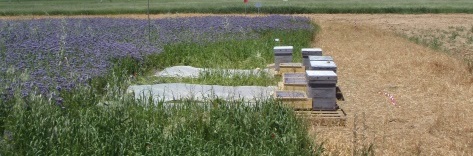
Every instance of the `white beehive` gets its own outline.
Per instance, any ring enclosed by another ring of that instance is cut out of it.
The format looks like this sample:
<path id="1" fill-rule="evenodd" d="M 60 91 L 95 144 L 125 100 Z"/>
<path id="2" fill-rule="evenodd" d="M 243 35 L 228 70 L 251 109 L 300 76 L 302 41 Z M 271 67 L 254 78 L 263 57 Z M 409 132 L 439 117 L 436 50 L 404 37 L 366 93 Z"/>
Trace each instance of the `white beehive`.
<path id="1" fill-rule="evenodd" d="M 336 84 L 338 80 L 337 74 L 333 71 L 329 70 L 307 70 L 306 73 L 308 84 L 307 92 L 309 97 L 313 99 L 312 106 L 313 110 L 334 110 L 338 109 L 338 105 L 336 103 Z"/>
<path id="2" fill-rule="evenodd" d="M 328 70 L 307 70 L 306 73 L 306 77 L 309 82 L 325 82 L 331 84 L 331 83 L 336 84 L 338 79 L 337 75 L 335 72 Z"/>
<path id="3" fill-rule="evenodd" d="M 301 49 L 303 60 L 303 65 L 305 66 L 306 70 L 309 69 L 310 63 L 309 56 L 322 56 L 322 49 L 320 48 L 303 48 Z"/>
<path id="4" fill-rule="evenodd" d="M 282 63 L 288 63 L 292 62 L 293 46 L 275 46 L 274 49 L 274 55 L 275 61 L 274 59 L 275 65 L 275 70 L 278 71 L 279 71 L 279 64 Z"/>

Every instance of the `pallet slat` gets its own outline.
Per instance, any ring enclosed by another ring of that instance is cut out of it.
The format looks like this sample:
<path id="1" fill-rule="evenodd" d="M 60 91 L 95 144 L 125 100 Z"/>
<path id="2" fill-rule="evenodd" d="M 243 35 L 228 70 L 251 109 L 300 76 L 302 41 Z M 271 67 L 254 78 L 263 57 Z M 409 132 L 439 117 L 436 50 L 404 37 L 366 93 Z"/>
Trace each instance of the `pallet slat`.
<path id="1" fill-rule="evenodd" d="M 346 124 L 346 113 L 342 110 L 344 109 L 338 109 L 340 110 L 332 111 L 296 111 L 296 115 L 305 118 L 311 122 L 312 124 L 322 126 L 345 126 Z"/>

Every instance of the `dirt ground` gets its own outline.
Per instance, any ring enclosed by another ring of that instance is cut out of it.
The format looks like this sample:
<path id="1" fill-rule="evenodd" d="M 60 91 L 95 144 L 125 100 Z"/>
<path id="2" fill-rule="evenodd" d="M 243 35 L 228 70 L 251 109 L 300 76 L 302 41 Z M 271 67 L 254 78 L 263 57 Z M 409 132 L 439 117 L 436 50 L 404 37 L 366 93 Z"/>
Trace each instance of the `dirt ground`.
<path id="1" fill-rule="evenodd" d="M 473 16 L 466 14 L 433 14 L 411 15 L 384 14 L 366 15 L 346 14 L 334 15 L 319 14 L 321 15 L 308 15 L 316 21 L 321 22 L 333 22 L 350 23 L 356 26 L 370 26 L 395 33 L 401 36 L 408 38 L 413 41 L 425 44 L 439 51 L 445 52 L 450 54 L 458 59 L 467 61 L 472 69 L 473 67 Z"/>
<path id="2" fill-rule="evenodd" d="M 323 48 L 325 55 L 332 55 L 338 65 L 339 85 L 344 93 L 346 101 L 340 103 L 341 107 L 348 113 L 348 123 L 346 127 L 313 127 L 312 133 L 316 134 L 317 140 L 325 142 L 326 154 L 333 155 L 350 155 L 357 149 L 368 148 L 372 143 L 376 155 L 473 155 L 473 115 L 473 84 L 472 77 L 463 61 L 451 56 L 414 43 L 397 34 L 404 31 L 410 32 L 425 29 L 447 29 L 452 26 L 473 25 L 473 15 L 305 15 L 317 22 L 322 28 L 321 34 L 317 35 L 313 46 Z M 397 102 L 394 106 L 384 93 L 392 94 Z"/>
<path id="3" fill-rule="evenodd" d="M 317 36 L 312 46 L 322 48 L 325 55 L 333 56 L 338 67 L 339 83 L 346 100 L 338 104 L 348 113 L 348 123 L 346 127 L 312 127 L 311 133 L 315 134 L 317 142 L 324 142 L 324 146 L 328 155 L 351 155 L 355 152 L 372 144 L 376 155 L 473 155 L 473 75 L 469 73 L 467 65 L 462 59 L 471 56 L 473 49 L 468 40 L 473 31 L 473 15 L 457 14 L 398 15 L 394 14 L 381 15 L 321 14 L 299 16 L 307 16 L 321 26 L 322 30 Z M 438 36 L 438 41 L 442 42 L 440 50 L 436 51 L 408 40 L 406 36 L 428 40 Z M 152 15 L 151 18 L 199 16 L 203 14 L 182 14 L 180 15 Z M 118 17 L 147 18 L 147 15 L 121 15 L 105 17 Z M 395 99 L 395 106 L 383 93 L 391 94 Z M 460 34 L 454 38 L 447 36 L 456 33 Z M 448 35 L 443 39 L 439 33 L 444 33 Z M 31 16 L 12 18 L 20 18 L 31 19 Z M 34 18 L 47 18 L 38 16 Z M 4 19 L 9 17 L 0 17 Z"/>

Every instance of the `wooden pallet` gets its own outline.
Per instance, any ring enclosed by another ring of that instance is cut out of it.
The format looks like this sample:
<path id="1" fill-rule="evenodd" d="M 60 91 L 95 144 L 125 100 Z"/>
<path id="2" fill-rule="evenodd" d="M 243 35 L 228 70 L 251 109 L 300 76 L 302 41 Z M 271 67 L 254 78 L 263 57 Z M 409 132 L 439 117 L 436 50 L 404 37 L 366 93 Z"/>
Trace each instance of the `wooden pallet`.
<path id="1" fill-rule="evenodd" d="M 278 82 L 277 89 L 278 90 L 284 90 L 284 83 L 282 82 Z"/>
<path id="2" fill-rule="evenodd" d="M 342 110 L 344 109 L 339 109 L 335 111 L 295 111 L 297 115 L 302 117 L 310 121 L 313 125 L 320 126 L 345 126 L 346 124 L 346 113 Z"/>
<path id="3" fill-rule="evenodd" d="M 306 93 L 301 91 L 275 91 L 275 93 L 273 93 L 274 98 L 282 102 L 283 105 L 293 108 L 295 110 L 311 110 L 312 108 L 312 98 L 308 98 Z M 277 95 L 280 93 L 287 93 L 291 94 L 292 93 L 297 94 L 302 96 L 286 96 L 282 97 Z"/>

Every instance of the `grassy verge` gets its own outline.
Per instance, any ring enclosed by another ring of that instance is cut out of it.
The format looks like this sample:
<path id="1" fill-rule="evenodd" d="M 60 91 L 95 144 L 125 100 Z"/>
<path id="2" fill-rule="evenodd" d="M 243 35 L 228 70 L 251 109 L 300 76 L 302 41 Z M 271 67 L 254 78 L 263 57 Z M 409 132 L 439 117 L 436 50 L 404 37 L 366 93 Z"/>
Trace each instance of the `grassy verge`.
<path id="1" fill-rule="evenodd" d="M 241 1 L 227 1 L 229 0 L 220 1 L 200 0 L 191 2 L 180 0 L 175 0 L 169 1 L 160 0 L 156 1 L 150 1 L 150 13 L 259 13 L 277 13 L 281 14 L 304 13 L 415 13 L 473 13 L 473 5 L 471 1 L 465 0 L 449 1 L 427 0 L 415 0 L 411 1 L 397 0 L 370 0 L 360 1 L 338 0 L 323 0 L 319 1 L 305 0 L 272 1 L 270 0 L 250 1 L 247 6 Z M 116 0 L 102 1 L 98 0 L 64 1 L 40 0 L 35 1 L 29 0 L 11 0 L 0 2 L 0 10 L 2 10 L 2 15 L 91 15 L 104 14 L 126 14 L 135 13 L 140 14 L 147 13 L 148 1 L 144 0 L 136 0 L 132 1 L 126 0 Z M 258 1 L 261 5 L 261 9 L 257 9 L 255 5 Z"/>

